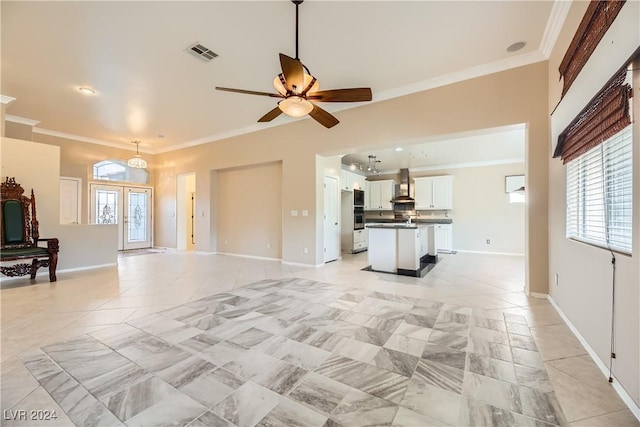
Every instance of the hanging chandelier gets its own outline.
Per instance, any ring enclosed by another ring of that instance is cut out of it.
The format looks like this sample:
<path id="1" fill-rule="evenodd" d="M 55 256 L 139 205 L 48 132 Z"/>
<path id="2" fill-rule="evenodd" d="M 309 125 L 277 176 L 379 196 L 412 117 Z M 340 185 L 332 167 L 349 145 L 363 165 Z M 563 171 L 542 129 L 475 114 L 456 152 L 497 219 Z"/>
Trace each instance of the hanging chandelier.
<path id="1" fill-rule="evenodd" d="M 362 170 L 368 173 L 380 175 L 381 173 L 377 168 L 377 164 L 381 162 L 380 160 L 377 160 L 376 156 L 370 155 L 368 157 L 368 163 L 365 169 L 364 165 L 360 165 L 360 170 Z"/>
<path id="2" fill-rule="evenodd" d="M 128 160 L 127 164 L 130 167 L 136 168 L 143 169 L 147 168 L 147 163 L 139 154 L 139 145 L 140 141 L 135 141 L 130 142 L 136 144 L 136 155 Z"/>

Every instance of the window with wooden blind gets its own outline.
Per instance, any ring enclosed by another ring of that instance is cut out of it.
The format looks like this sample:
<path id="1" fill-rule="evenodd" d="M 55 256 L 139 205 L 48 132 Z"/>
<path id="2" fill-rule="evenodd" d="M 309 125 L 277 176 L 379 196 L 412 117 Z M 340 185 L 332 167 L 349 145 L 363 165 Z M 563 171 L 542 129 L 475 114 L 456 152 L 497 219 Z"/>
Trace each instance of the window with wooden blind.
<path id="1" fill-rule="evenodd" d="M 626 128 L 582 155 L 567 163 L 567 190 L 566 237 L 623 253 L 632 254 L 632 206 L 633 202 L 632 189 L 632 125 L 628 125 Z"/>

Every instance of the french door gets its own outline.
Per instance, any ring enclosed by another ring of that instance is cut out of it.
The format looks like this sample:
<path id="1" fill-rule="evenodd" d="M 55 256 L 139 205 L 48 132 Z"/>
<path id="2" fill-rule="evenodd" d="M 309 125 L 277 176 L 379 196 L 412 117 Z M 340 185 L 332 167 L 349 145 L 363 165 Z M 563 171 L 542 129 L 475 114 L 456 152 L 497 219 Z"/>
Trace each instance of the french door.
<path id="1" fill-rule="evenodd" d="M 96 224 L 118 224 L 118 250 L 149 248 L 152 244 L 151 230 L 152 208 L 152 189 L 147 187 L 122 186 L 98 184 L 90 184 L 91 202 L 91 223 Z"/>

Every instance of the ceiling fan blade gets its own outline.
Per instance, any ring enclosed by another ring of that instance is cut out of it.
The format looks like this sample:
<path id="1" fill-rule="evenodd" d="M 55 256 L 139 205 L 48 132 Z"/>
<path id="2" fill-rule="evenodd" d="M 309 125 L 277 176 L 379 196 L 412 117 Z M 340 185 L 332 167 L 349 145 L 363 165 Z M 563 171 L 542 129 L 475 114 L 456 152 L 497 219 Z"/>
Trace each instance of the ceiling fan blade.
<path id="1" fill-rule="evenodd" d="M 280 60 L 282 71 L 284 75 L 287 90 L 297 93 L 301 93 L 304 89 L 304 71 L 302 63 L 300 61 L 280 53 Z"/>
<path id="2" fill-rule="evenodd" d="M 269 122 L 276 118 L 277 117 L 282 113 L 282 110 L 277 106 L 259 119 L 258 122 Z"/>
<path id="3" fill-rule="evenodd" d="M 265 96 L 280 98 L 284 98 L 285 97 L 280 94 L 268 93 L 269 92 L 252 91 L 248 90 L 238 89 L 222 87 L 215 87 L 216 90 L 231 92 L 237 93 L 254 95 Z"/>
<path id="4" fill-rule="evenodd" d="M 308 114 L 319 123 L 326 127 L 326 128 L 330 128 L 338 124 L 339 120 L 335 117 L 323 109 L 314 104 L 313 110 Z"/>
<path id="5" fill-rule="evenodd" d="M 349 102 L 372 101 L 372 92 L 370 88 L 351 88 L 349 89 L 343 89 L 327 90 L 314 92 L 308 95 L 306 99 L 322 102 Z"/>

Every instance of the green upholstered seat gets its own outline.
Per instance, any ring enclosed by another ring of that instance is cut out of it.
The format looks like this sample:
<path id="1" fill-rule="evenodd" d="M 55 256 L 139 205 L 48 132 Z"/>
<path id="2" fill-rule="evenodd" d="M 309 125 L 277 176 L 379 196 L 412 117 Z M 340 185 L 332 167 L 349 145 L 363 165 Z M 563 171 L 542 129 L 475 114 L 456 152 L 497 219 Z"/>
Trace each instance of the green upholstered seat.
<path id="1" fill-rule="evenodd" d="M 0 258 L 21 257 L 46 256 L 48 256 L 48 252 L 47 248 L 41 247 L 28 247 L 24 248 L 4 249 L 0 251 Z"/>

